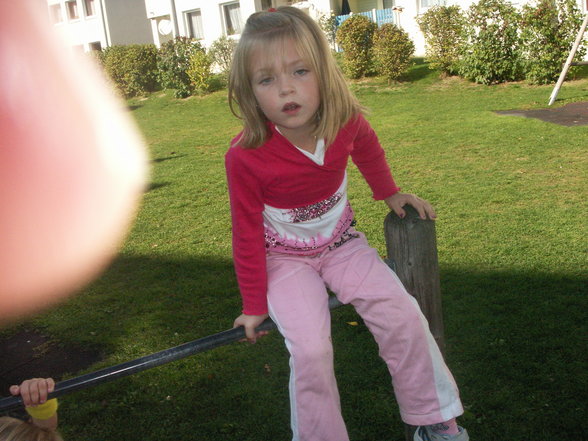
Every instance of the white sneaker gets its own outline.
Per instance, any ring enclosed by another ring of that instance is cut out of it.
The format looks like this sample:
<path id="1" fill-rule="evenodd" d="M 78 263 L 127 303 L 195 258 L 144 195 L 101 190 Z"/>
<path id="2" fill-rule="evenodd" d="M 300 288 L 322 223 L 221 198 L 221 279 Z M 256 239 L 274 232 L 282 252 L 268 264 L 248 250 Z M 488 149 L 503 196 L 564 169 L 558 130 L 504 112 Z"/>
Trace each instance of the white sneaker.
<path id="1" fill-rule="evenodd" d="M 451 435 L 441 434 L 435 432 L 428 426 L 419 426 L 415 432 L 414 437 L 414 441 L 469 441 L 469 436 L 466 430 L 458 425 L 459 433 L 455 435 Z"/>

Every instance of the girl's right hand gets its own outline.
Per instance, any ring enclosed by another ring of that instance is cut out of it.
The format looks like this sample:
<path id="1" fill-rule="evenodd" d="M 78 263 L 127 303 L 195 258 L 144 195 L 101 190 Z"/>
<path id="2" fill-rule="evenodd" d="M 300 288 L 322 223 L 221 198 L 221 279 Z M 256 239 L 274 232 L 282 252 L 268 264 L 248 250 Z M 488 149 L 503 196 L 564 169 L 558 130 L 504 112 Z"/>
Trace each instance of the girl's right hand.
<path id="1" fill-rule="evenodd" d="M 256 342 L 258 338 L 268 334 L 268 331 L 262 331 L 256 332 L 255 330 L 263 321 L 269 317 L 269 314 L 257 315 L 253 315 L 241 314 L 234 322 L 233 328 L 241 326 L 245 327 L 246 340 L 252 344 Z"/>

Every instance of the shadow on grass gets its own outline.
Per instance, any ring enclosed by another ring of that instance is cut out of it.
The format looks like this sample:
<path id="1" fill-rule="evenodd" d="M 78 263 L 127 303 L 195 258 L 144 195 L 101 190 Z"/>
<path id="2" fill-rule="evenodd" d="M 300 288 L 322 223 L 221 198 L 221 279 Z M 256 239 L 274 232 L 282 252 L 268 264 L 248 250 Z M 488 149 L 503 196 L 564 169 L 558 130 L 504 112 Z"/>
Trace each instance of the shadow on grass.
<path id="1" fill-rule="evenodd" d="M 416 82 L 427 79 L 431 80 L 439 78 L 439 72 L 429 68 L 429 64 L 425 62 L 423 58 L 415 58 L 413 66 L 409 70 L 406 74 L 402 76 L 400 80 L 404 82 Z"/>
<path id="2" fill-rule="evenodd" d="M 155 158 L 150 161 L 153 163 L 159 163 L 164 162 L 170 160 L 181 158 L 187 156 L 186 154 L 181 154 L 177 155 L 173 152 L 169 154 L 173 155 L 171 156 L 162 157 L 158 158 Z"/>
<path id="3" fill-rule="evenodd" d="M 81 362 L 76 370 L 74 362 L 54 363 L 50 350 L 72 351 L 71 358 L 75 358 L 80 347 L 95 353 L 93 362 L 97 362 L 97 354 L 109 354 L 136 343 L 137 350 L 129 350 L 129 357 L 140 356 L 230 328 L 239 310 L 239 300 L 234 282 L 231 282 L 232 262 L 206 258 L 185 260 L 169 260 L 147 257 L 119 257 L 100 278 L 82 293 L 72 296 L 64 303 L 50 310 L 36 320 L 16 326 L 13 333 L 3 330 L 2 343 L 27 328 L 31 332 L 36 328 L 43 330 L 44 338 L 51 342 L 51 346 L 44 341 L 40 342 L 34 356 L 27 359 L 5 357 L 0 365 L 0 375 L 18 370 L 17 374 L 10 377 L 13 382 L 40 375 L 26 369 L 27 363 L 33 370 L 43 365 L 43 359 L 52 364 L 42 371 L 44 376 L 52 376 L 60 380 L 65 373 L 75 373 L 88 365 Z M 31 347 L 35 342 L 28 341 Z"/>
<path id="4" fill-rule="evenodd" d="M 546 440 L 565 432 L 569 439 L 583 436 L 578 429 L 588 408 L 580 390 L 587 391 L 587 381 L 584 338 L 588 331 L 585 315 L 588 305 L 586 294 L 588 280 L 585 275 L 549 274 L 531 271 L 475 271 L 465 268 L 461 270 L 451 269 L 442 271 L 442 282 L 446 339 L 449 358 L 458 381 L 462 384 L 462 394 L 468 409 L 464 418 L 464 425 L 490 424 L 509 428 L 503 439 L 527 439 L 530 433 L 542 434 L 532 439 Z M 565 416 L 559 411 L 566 408 Z"/>
<path id="5" fill-rule="evenodd" d="M 482 271 L 465 268 L 442 268 L 441 272 L 448 362 L 461 388 L 466 413 L 460 421 L 481 441 L 492 439 L 485 428 L 499 426 L 505 431 L 504 439 L 527 439 L 528 433 L 538 432 L 537 441 L 553 439 L 559 433 L 579 437 L 586 408 L 585 342 L 586 278 L 579 275 L 561 275 L 527 271 Z M 274 333 L 254 347 L 233 345 L 149 371 L 81 395 L 87 398 L 69 408 L 74 431 L 86 439 L 109 439 L 144 440 L 154 427 L 140 415 L 150 406 L 166 424 L 157 428 L 160 438 L 211 440 L 256 439 L 287 439 L 287 403 L 288 359 L 280 338 Z M 119 257 L 101 278 L 83 293 L 46 315 L 45 328 L 63 341 L 102 347 L 105 353 L 116 353 L 116 362 L 122 362 L 230 328 L 241 308 L 231 260 L 205 256 L 185 259 L 150 256 Z M 343 411 L 353 440 L 391 439 L 392 432 L 403 433 L 395 408 L 389 385 L 389 378 L 369 332 L 350 306 L 333 311 L 333 335 L 337 375 L 341 391 Z M 107 425 L 85 428 L 97 413 L 106 416 Z M 129 413 L 140 429 L 127 430 Z M 268 422 L 261 429 L 256 421 Z"/>
<path id="6" fill-rule="evenodd" d="M 159 183 L 150 183 L 147 187 L 145 191 L 146 192 L 150 192 L 150 191 L 159 189 L 170 185 L 170 183 L 168 182 L 161 182 Z"/>
<path id="7" fill-rule="evenodd" d="M 98 309 L 105 308 L 111 315 L 104 317 L 107 321 L 114 317 L 114 328 L 124 329 L 123 323 L 127 323 L 130 329 L 174 329 L 174 333 L 186 333 L 197 337 L 205 335 L 214 329 L 219 331 L 231 326 L 234 312 L 239 312 L 239 299 L 231 261 L 204 257 L 193 259 L 162 259 L 155 257 L 119 257 L 102 277 L 91 288 L 85 295 Z M 202 322 L 205 334 L 195 325 Z M 224 323 L 224 327 L 219 329 L 215 326 Z"/>

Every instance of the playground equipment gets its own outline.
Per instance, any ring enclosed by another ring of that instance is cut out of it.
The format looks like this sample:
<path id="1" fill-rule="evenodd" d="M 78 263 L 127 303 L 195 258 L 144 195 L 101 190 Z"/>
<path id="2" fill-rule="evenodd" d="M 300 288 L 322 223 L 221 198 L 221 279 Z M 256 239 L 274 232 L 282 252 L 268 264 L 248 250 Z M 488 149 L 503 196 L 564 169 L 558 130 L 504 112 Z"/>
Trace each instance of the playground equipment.
<path id="1" fill-rule="evenodd" d="M 442 352 L 444 352 L 444 343 L 439 274 L 436 243 L 435 222 L 431 220 L 421 220 L 415 208 L 405 205 L 406 216 L 402 219 L 392 212 L 387 215 L 384 222 L 385 238 L 388 258 L 386 262 L 395 271 L 405 287 L 417 300 L 423 313 L 427 319 L 432 333 Z M 133 360 L 57 383 L 53 392 L 49 394 L 49 398 L 55 398 L 130 375 L 234 342 L 245 338 L 245 330 L 241 327 L 228 330 Z M 0 411 L 6 411 L 23 406 L 22 398 L 18 397 L 0 398 Z M 268 318 L 256 330 L 267 331 L 277 326 Z M 406 441 L 413 440 L 415 427 L 406 425 Z M 329 308 L 334 309 L 342 304 L 332 295 L 329 299 Z"/>
<path id="2" fill-rule="evenodd" d="M 584 65 L 588 64 L 588 62 L 573 62 L 573 59 L 579 46 L 580 45 L 588 23 L 588 13 L 587 13 L 582 24 L 580 29 L 578 33 L 574 44 L 571 50 L 561 72 L 557 82 L 553 90 L 549 100 L 548 105 L 552 105 L 555 100 L 560 89 L 564 81 L 570 66 L 575 65 Z"/>
<path id="3" fill-rule="evenodd" d="M 245 338 L 244 328 L 240 327 L 227 330 L 171 348 L 129 361 L 57 383 L 53 392 L 49 394 L 49 398 L 56 398 L 74 392 L 127 376 L 209 350 L 238 341 Z M 22 398 L 18 396 L 0 399 L 0 412 L 24 406 Z M 271 319 L 267 319 L 257 328 L 257 331 L 267 331 L 277 328 Z M 334 309 L 342 304 L 333 296 L 329 300 L 329 308 Z"/>

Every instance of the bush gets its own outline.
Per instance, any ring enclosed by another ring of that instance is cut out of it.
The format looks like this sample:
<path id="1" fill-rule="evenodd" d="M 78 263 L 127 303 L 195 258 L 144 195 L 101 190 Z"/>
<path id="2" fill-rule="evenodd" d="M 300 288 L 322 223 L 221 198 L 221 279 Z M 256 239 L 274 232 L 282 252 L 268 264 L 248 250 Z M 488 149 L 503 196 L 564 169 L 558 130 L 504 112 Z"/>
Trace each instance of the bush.
<path id="1" fill-rule="evenodd" d="M 460 56 L 460 51 L 464 43 L 465 17 L 459 6 L 433 6 L 417 19 L 420 29 L 424 35 L 425 40 L 426 62 L 428 60 L 430 69 L 438 69 L 444 75 L 457 73 L 458 63 Z"/>
<path id="2" fill-rule="evenodd" d="M 324 33 L 332 49 L 336 41 L 337 25 L 337 16 L 331 12 L 330 14 L 321 14 L 318 20 L 319 26 Z"/>
<path id="3" fill-rule="evenodd" d="M 521 24 L 521 37 L 523 44 L 524 67 L 526 79 L 530 82 L 536 84 L 544 84 L 556 81 L 572 47 L 582 22 L 582 14 L 578 8 L 575 0 L 536 0 L 535 5 L 524 5 Z M 587 50 L 582 45 L 576 53 L 576 59 L 582 60 Z M 569 72 L 573 75 L 573 67 Z"/>
<path id="4" fill-rule="evenodd" d="M 157 86 L 157 48 L 151 44 L 141 45 L 113 46 L 106 48 L 100 58 L 106 72 L 112 80 L 119 91 L 126 97 L 130 97 L 140 95 L 155 90 Z"/>
<path id="5" fill-rule="evenodd" d="M 522 79 L 522 65 L 520 41 L 518 34 L 518 26 L 520 15 L 512 5 L 504 0 L 480 0 L 477 4 L 473 4 L 468 10 L 466 28 L 467 40 L 462 49 L 462 57 L 460 61 L 458 71 L 463 77 L 481 84 L 492 84 Z"/>
<path id="6" fill-rule="evenodd" d="M 356 79 L 373 72 L 373 61 L 372 56 L 373 36 L 377 28 L 376 24 L 366 17 L 361 15 L 353 15 L 342 23 L 337 31 L 336 38 L 338 43 L 343 50 L 343 57 L 344 61 L 343 65 L 345 73 L 351 78 Z"/>
<path id="7" fill-rule="evenodd" d="M 190 59 L 190 64 L 187 72 L 190 82 L 191 90 L 199 94 L 204 94 L 210 91 L 212 76 L 212 66 L 213 62 L 211 57 L 210 57 L 203 48 L 193 53 Z"/>
<path id="8" fill-rule="evenodd" d="M 209 92 L 213 92 L 221 90 L 226 89 L 227 85 L 227 78 L 219 74 L 217 74 L 213 73 L 210 78 L 209 82 L 208 83 Z"/>
<path id="9" fill-rule="evenodd" d="M 191 81 L 187 72 L 190 67 L 190 61 L 194 53 L 204 50 L 200 43 L 195 39 L 183 37 L 177 37 L 176 39 L 168 41 L 162 45 L 159 51 L 157 65 L 159 69 L 159 74 L 158 78 L 161 85 L 164 89 L 175 89 L 174 96 L 177 98 L 184 98 L 190 95 L 192 91 Z"/>
<path id="10" fill-rule="evenodd" d="M 227 81 L 233 55 L 235 49 L 237 44 L 235 40 L 231 39 L 226 36 L 223 36 L 213 42 L 209 51 L 209 55 L 213 63 L 218 69 L 225 83 Z"/>
<path id="11" fill-rule="evenodd" d="M 375 63 L 380 74 L 385 76 L 389 82 L 397 79 L 408 70 L 415 50 L 414 44 L 410 39 L 406 32 L 394 24 L 389 23 L 383 25 L 377 29 L 374 35 L 374 44 L 373 51 Z"/>

